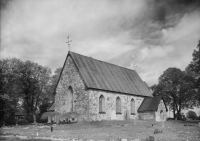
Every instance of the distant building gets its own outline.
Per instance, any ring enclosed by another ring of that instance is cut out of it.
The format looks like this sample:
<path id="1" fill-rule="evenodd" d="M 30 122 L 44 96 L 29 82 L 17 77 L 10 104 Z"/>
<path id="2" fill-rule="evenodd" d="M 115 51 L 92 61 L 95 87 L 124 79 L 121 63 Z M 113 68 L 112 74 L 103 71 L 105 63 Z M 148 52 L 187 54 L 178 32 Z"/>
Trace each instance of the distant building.
<path id="1" fill-rule="evenodd" d="M 155 115 L 158 114 L 163 115 L 163 110 L 162 100 L 156 100 L 157 103 L 154 106 L 152 110 L 147 108 L 152 104 L 148 105 L 148 101 L 154 101 L 152 93 L 146 84 L 140 78 L 136 71 L 98 60 L 72 52 L 69 52 L 64 63 L 55 91 L 55 112 L 58 112 L 62 114 L 69 112 L 76 112 L 80 115 L 79 120 L 95 121 L 104 120 L 115 120 L 138 119 L 141 117 L 145 117 L 143 113 L 148 113 L 154 111 Z M 157 116 L 153 116 L 152 119 L 156 120 Z M 146 117 L 141 119 L 147 119 Z"/>
<path id="2" fill-rule="evenodd" d="M 14 114 L 15 118 L 15 120 L 25 119 L 25 113 L 23 111 L 19 111 Z"/>

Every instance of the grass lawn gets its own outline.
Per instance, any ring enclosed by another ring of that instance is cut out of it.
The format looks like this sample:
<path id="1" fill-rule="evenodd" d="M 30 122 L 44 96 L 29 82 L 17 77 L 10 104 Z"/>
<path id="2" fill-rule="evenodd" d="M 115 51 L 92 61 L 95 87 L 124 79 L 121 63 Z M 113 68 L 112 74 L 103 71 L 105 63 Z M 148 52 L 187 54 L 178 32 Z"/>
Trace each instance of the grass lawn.
<path id="1" fill-rule="evenodd" d="M 36 125 L 27 125 L 21 126 L 7 127 L 1 128 L 1 135 L 0 140 L 4 136 L 9 134 L 16 135 L 31 137 L 50 137 L 56 139 L 56 138 L 63 139 L 81 139 L 86 140 L 84 139 L 103 140 L 116 140 L 119 138 L 131 140 L 138 139 L 143 140 L 150 136 L 154 136 L 155 140 L 158 141 L 200 141 L 200 127 L 197 126 L 197 122 L 187 122 L 171 121 L 167 121 L 164 123 L 164 127 L 162 127 L 162 123 L 158 122 L 148 121 L 143 121 L 137 120 L 139 121 L 110 121 L 88 122 L 81 122 L 70 124 L 57 125 L 53 125 L 53 132 L 51 132 L 50 126 L 44 125 L 46 126 Z M 155 128 L 163 131 L 162 133 L 154 134 Z"/>

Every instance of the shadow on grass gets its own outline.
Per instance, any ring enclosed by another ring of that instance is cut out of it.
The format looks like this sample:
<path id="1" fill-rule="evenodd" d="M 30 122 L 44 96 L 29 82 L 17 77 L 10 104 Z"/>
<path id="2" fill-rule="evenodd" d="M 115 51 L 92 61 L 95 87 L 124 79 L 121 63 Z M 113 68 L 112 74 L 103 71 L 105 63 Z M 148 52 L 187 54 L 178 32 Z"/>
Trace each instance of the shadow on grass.
<path id="1" fill-rule="evenodd" d="M 184 123 L 191 123 L 198 124 L 200 121 L 200 120 L 190 120 L 186 121 L 179 121 L 177 122 Z"/>

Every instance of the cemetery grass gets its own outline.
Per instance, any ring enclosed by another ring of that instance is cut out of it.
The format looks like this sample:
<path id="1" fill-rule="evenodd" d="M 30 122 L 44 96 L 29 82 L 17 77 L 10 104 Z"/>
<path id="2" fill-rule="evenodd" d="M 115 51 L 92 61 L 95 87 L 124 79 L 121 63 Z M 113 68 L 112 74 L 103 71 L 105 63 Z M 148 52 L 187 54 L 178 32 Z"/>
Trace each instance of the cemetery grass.
<path id="1" fill-rule="evenodd" d="M 200 127 L 197 126 L 197 122 L 188 122 L 172 121 L 168 121 L 164 122 L 164 128 L 161 122 L 145 121 L 140 120 L 136 121 L 128 120 L 130 121 L 108 121 L 86 122 L 80 122 L 68 124 L 52 125 L 53 129 L 52 133 L 50 125 L 28 125 L 8 127 L 4 127 L 0 129 L 1 133 L 0 137 L 6 135 L 25 136 L 32 139 L 37 137 L 42 137 L 42 138 L 46 137 L 54 139 L 77 139 L 75 140 L 81 139 L 85 140 L 89 139 L 98 140 L 116 140 L 119 138 L 130 140 L 138 139 L 143 140 L 150 136 L 154 136 L 156 141 L 187 141 L 185 140 L 192 141 L 200 141 Z M 162 131 L 154 135 L 155 129 L 156 130 Z"/>

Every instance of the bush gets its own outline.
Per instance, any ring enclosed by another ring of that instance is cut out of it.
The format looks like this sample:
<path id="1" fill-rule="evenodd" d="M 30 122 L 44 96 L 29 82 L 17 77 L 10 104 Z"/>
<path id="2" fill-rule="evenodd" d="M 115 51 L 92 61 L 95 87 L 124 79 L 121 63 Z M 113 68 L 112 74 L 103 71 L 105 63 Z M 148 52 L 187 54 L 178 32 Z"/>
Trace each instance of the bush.
<path id="1" fill-rule="evenodd" d="M 167 121 L 172 120 L 174 120 L 174 118 L 167 118 Z"/>
<path id="2" fill-rule="evenodd" d="M 181 120 L 186 121 L 187 120 L 184 114 L 182 112 L 182 116 Z"/>
<path id="3" fill-rule="evenodd" d="M 48 122 L 48 118 L 44 119 L 41 119 L 41 118 L 36 121 L 39 123 L 47 123 Z"/>
<path id="4" fill-rule="evenodd" d="M 74 112 L 68 112 L 66 113 L 65 113 L 61 115 L 59 115 L 58 120 L 59 122 L 63 124 L 66 123 L 73 123 L 77 122 L 80 115 L 78 113 Z"/>
<path id="5" fill-rule="evenodd" d="M 20 119 L 16 121 L 16 124 L 20 125 L 24 125 L 30 123 L 26 120 L 24 119 Z"/>
<path id="6" fill-rule="evenodd" d="M 198 119 L 198 118 L 195 112 L 193 111 L 188 111 L 187 115 L 187 119 L 188 118 L 193 120 Z"/>

